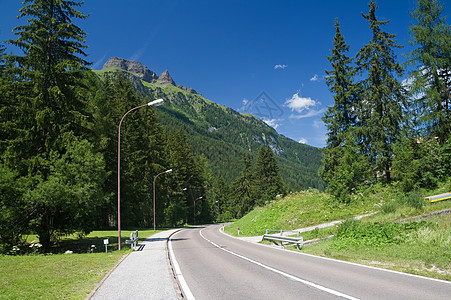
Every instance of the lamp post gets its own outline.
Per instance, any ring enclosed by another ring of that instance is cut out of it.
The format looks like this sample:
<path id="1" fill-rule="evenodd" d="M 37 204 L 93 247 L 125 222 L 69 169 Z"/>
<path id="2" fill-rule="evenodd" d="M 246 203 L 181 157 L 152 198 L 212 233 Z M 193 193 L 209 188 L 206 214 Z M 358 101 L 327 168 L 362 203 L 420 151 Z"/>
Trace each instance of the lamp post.
<path id="1" fill-rule="evenodd" d="M 194 201 L 193 217 L 193 220 L 194 224 L 196 223 L 195 221 L 196 205 L 196 201 L 199 200 L 203 199 L 202 195 L 201 197 L 196 198 Z"/>
<path id="2" fill-rule="evenodd" d="M 155 185 L 157 177 L 163 174 L 169 173 L 172 172 L 172 169 L 169 169 L 165 171 L 158 174 L 154 177 L 153 184 L 153 216 L 154 230 L 155 233 L 156 229 L 155 209 L 155 197 L 156 193 L 155 189 Z"/>
<path id="3" fill-rule="evenodd" d="M 126 112 L 123 116 L 119 124 L 118 131 L 118 168 L 117 172 L 118 178 L 118 187 L 117 194 L 118 204 L 117 210 L 118 208 L 118 249 L 121 250 L 121 226 L 120 205 L 120 132 L 122 123 L 125 117 L 131 112 L 137 109 L 147 106 L 158 106 L 162 104 L 163 103 L 163 99 L 157 99 L 146 104 L 135 107 Z"/>

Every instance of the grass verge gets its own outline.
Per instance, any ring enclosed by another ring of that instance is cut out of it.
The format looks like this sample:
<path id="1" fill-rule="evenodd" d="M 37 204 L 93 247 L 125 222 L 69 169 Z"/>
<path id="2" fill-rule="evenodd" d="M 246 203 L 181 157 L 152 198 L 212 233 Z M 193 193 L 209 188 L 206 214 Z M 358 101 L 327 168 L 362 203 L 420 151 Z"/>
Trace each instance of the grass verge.
<path id="1" fill-rule="evenodd" d="M 129 251 L 118 251 L 110 253 L 73 254 L 10 256 L 0 256 L 0 287 L 1 293 L 0 298 L 9 299 L 83 299 L 121 258 L 129 253 Z"/>
<path id="2" fill-rule="evenodd" d="M 56 253 L 63 253 L 67 250 L 73 251 L 75 254 L 41 254 L 0 256 L 0 299 L 84 299 L 104 276 L 117 264 L 122 257 L 129 254 L 131 250 L 125 243 L 132 231 L 121 230 L 122 251 L 112 251 L 118 249 L 117 238 L 117 231 L 95 231 L 84 237 L 80 238 L 74 234 L 60 239 L 54 249 Z M 154 230 L 139 230 L 140 241 L 154 234 Z M 109 238 L 110 242 L 107 254 L 102 240 Z M 28 242 L 37 241 L 36 236 L 28 236 Z"/>

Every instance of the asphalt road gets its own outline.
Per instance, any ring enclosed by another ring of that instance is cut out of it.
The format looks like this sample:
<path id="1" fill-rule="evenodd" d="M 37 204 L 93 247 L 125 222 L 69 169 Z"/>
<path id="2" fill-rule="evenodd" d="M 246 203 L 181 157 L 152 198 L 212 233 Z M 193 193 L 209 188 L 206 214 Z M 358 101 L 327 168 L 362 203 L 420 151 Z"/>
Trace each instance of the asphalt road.
<path id="1" fill-rule="evenodd" d="M 309 255 L 242 241 L 219 232 L 220 225 L 212 225 L 182 230 L 172 236 L 170 244 L 179 268 L 179 280 L 189 300 L 190 293 L 195 299 L 336 299 L 451 299 L 451 282 L 442 281 L 344 262 Z"/>

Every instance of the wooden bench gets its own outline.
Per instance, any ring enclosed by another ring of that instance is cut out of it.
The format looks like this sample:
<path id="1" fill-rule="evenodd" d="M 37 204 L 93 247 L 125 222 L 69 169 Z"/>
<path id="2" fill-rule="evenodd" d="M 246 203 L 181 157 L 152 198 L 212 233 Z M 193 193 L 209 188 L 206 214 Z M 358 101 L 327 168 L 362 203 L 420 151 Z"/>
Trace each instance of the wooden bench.
<path id="1" fill-rule="evenodd" d="M 126 244 L 130 244 L 131 248 L 131 249 L 137 246 L 138 242 L 138 230 L 135 231 L 130 234 L 130 239 L 125 241 Z"/>
<path id="2" fill-rule="evenodd" d="M 303 243 L 303 237 L 299 235 L 301 234 L 299 232 L 295 231 L 273 230 L 271 230 L 267 229 L 265 235 L 263 235 L 263 239 L 269 240 L 276 244 L 277 246 L 279 242 L 282 247 L 288 246 L 292 246 L 296 245 L 297 249 L 299 249 L 300 250 Z M 294 237 L 285 235 L 283 234 L 287 232 L 296 232 L 298 236 Z M 276 231 L 280 233 L 278 234 L 270 234 L 268 233 L 272 231 Z"/>

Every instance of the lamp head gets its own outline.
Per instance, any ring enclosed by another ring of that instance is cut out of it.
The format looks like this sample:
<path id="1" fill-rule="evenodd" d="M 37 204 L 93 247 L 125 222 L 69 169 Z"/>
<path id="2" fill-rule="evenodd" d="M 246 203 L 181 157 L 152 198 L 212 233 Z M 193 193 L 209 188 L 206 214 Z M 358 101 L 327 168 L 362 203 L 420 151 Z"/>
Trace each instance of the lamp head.
<path id="1" fill-rule="evenodd" d="M 159 99 L 152 101 L 147 104 L 149 106 L 158 106 L 162 104 L 163 104 L 164 99 L 163 101 L 163 99 Z"/>

